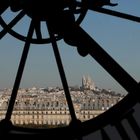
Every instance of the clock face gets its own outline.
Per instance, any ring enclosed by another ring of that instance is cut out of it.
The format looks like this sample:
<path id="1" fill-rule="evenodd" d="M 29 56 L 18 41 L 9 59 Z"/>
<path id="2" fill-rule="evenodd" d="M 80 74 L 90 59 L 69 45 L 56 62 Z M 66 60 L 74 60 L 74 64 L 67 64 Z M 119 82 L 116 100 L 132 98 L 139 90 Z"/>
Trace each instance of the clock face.
<path id="1" fill-rule="evenodd" d="M 72 138 L 81 137 L 102 128 L 108 124 L 114 125 L 116 120 L 121 120 L 128 111 L 136 104 L 139 88 L 138 82 L 139 78 L 139 51 L 138 44 L 139 38 L 138 34 L 139 30 L 138 25 L 140 21 L 139 14 L 139 8 L 133 8 L 133 3 L 126 8 L 127 3 L 123 2 L 117 4 L 107 0 L 70 0 L 51 0 L 46 2 L 45 0 L 38 1 L 26 0 L 11 0 L 7 2 L 3 0 L 0 10 L 0 34 L 1 42 L 7 46 L 8 53 L 1 57 L 10 56 L 13 52 L 14 59 L 20 66 L 7 62 L 11 68 L 10 71 L 17 69 L 15 80 L 12 88 L 1 89 L 1 99 L 0 103 L 2 118 L 1 125 L 3 131 L 10 132 L 13 128 L 15 131 L 42 134 L 46 133 L 52 136 L 53 132 L 57 134 L 53 137 L 59 136 L 60 138 L 65 131 Z M 58 79 L 60 76 L 60 81 L 56 82 L 51 81 L 52 79 L 56 80 L 54 71 L 55 67 L 50 64 L 52 57 L 55 57 L 55 64 L 58 68 Z M 27 59 L 30 55 L 31 45 L 35 51 L 31 59 L 32 59 L 28 65 Z M 17 46 L 15 42 L 19 42 L 24 47 L 8 48 L 8 47 L 15 44 Z M 33 86 L 32 83 L 37 83 L 40 85 L 42 79 L 44 88 Z M 30 70 L 25 73 L 27 80 L 25 79 L 23 74 L 26 64 Z M 62 83 L 54 87 L 45 85 L 47 82 L 53 84 Z M 74 86 L 77 80 L 81 76 L 80 85 Z M 118 124 L 116 127 L 120 133 L 122 127 Z M 2 77 L 4 77 L 8 67 L 3 66 L 7 69 L 3 71 Z M 44 79 L 47 70 L 49 74 L 47 80 Z M 136 10 L 132 16 L 131 12 L 131 7 Z M 21 57 L 17 56 L 20 51 L 22 51 Z M 41 63 L 39 63 L 40 58 L 38 56 L 42 57 Z M 86 75 L 85 73 L 88 73 L 94 77 Z M 3 59 L 6 60 L 11 58 L 9 57 Z M 0 61 L 4 66 L 5 62 Z M 6 51 L 4 46 L 2 51 Z M 136 0 L 138 4 L 134 4 L 135 6 L 140 3 Z M 40 46 L 49 46 L 43 48 Z M 19 87 L 21 85 L 27 88 Z M 52 50 L 53 54 L 49 54 Z M 43 68 L 45 64 L 47 67 Z M 50 61 L 46 64 L 49 59 Z M 33 127 L 34 129 L 29 129 Z"/>

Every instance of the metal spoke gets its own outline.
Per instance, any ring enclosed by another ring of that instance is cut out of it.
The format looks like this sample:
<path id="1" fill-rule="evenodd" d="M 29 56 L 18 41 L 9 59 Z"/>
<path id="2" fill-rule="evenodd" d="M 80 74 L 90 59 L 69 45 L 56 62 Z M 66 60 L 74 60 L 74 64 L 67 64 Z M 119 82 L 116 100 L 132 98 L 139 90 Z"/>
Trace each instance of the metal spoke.
<path id="1" fill-rule="evenodd" d="M 58 68 L 62 83 L 65 93 L 66 98 L 68 105 L 71 116 L 72 122 L 76 122 L 77 119 L 76 116 L 74 108 L 70 94 L 69 88 L 68 85 L 65 74 L 63 66 L 60 55 L 56 41 L 56 40 L 53 33 L 52 33 L 48 23 L 47 22 L 48 30 L 52 44 L 53 49 L 54 53 Z"/>
<path id="2" fill-rule="evenodd" d="M 123 13 L 111 10 L 103 8 L 97 8 L 93 7 L 95 8 L 89 7 L 89 9 L 97 12 L 104 13 L 105 14 L 114 16 L 125 19 L 137 22 L 140 22 L 140 17 L 135 16 Z"/>
<path id="3" fill-rule="evenodd" d="M 41 40 L 39 39 L 42 39 L 41 28 L 41 26 L 40 21 L 36 20 L 34 22 L 35 30 L 37 38 L 37 39 Z"/>
<path id="4" fill-rule="evenodd" d="M 99 44 L 95 41 L 80 27 L 75 25 L 75 26 L 65 28 L 68 29 L 65 31 L 67 36 L 68 39 L 69 37 L 70 42 L 71 42 L 77 46 L 78 50 L 83 50 L 82 52 L 89 54 L 107 71 L 122 87 L 128 91 L 128 93 L 136 94 L 137 95 L 140 90 L 140 88 L 137 82 L 113 59 Z M 66 40 L 65 40 L 66 42 L 68 41 Z M 70 34 L 67 34 L 68 33 Z"/>
<path id="5" fill-rule="evenodd" d="M 96 43 L 93 39 L 89 38 L 88 40 L 90 40 L 90 41 L 88 45 L 91 45 L 87 48 L 89 49 L 89 53 L 103 68 L 117 81 L 118 81 L 119 84 L 130 93 L 137 94 L 140 89 L 137 82 L 136 83 L 135 79 L 128 74 L 114 59 L 104 50 L 100 47 L 100 45 Z"/>
<path id="6" fill-rule="evenodd" d="M 5 119 L 8 120 L 12 119 L 11 118 L 12 113 L 14 106 L 15 101 L 19 87 L 20 83 L 23 73 L 23 72 L 27 58 L 28 53 L 29 51 L 30 45 L 30 41 L 32 37 L 34 29 L 34 25 L 33 27 L 34 24 L 32 19 L 30 26 L 26 42 L 24 48 L 20 62 L 16 77 L 14 85 L 11 96 L 8 107 Z"/>
<path id="7" fill-rule="evenodd" d="M 0 39 L 7 33 L 8 33 L 9 30 L 11 30 L 11 28 L 15 26 L 23 17 L 25 15 L 24 11 L 21 11 L 11 22 L 7 25 L 6 26 L 0 33 Z M 2 26 L 5 26 L 5 22 L 4 24 L 1 17 L 0 18 L 0 23 L 4 25 Z"/>
<path id="8" fill-rule="evenodd" d="M 115 16 L 118 17 L 129 20 L 137 22 L 140 22 L 140 17 L 139 17 L 132 15 L 120 12 L 108 9 L 103 8 L 101 7 L 97 7 L 94 5 L 94 1 L 93 0 L 93 4 L 87 4 L 87 8 L 90 10 L 102 13 L 109 15 Z M 77 5 L 81 7 L 82 6 L 80 2 L 77 2 Z"/>

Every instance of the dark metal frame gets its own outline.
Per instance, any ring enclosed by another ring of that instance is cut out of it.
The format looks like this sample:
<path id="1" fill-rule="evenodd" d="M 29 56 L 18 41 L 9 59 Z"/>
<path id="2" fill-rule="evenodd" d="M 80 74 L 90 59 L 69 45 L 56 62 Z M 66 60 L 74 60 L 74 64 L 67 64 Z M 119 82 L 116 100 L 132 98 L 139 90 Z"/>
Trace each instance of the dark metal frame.
<path id="1" fill-rule="evenodd" d="M 101 130 L 101 133 L 104 139 L 109 139 L 109 138 L 104 129 L 105 126 L 109 124 L 114 125 L 123 139 L 129 139 L 129 135 L 126 132 L 121 122 L 124 118 L 128 120 L 129 123 L 133 129 L 137 137 L 140 139 L 140 129 L 133 116 L 133 106 L 140 101 L 140 97 L 139 93 L 140 89 L 139 83 L 136 82 L 118 63 L 98 44 L 78 25 L 81 23 L 75 23 L 74 26 L 68 25 L 64 30 L 61 36 L 56 36 L 51 29 L 50 23 L 46 23 L 50 37 L 46 39 L 42 39 L 40 28 L 40 21 L 33 19 L 32 18 L 31 22 L 27 37 L 19 34 L 12 30 L 12 26 L 13 27 L 23 18 L 26 13 L 22 10 L 8 25 L 5 23 L 1 16 L 0 17 L 0 23 L 4 29 L 0 33 L 0 38 L 4 37 L 5 33 L 9 33 L 13 36 L 25 42 L 23 53 L 20 62 L 13 89 L 7 111 L 5 119 L 0 122 L 0 131 L 5 134 L 12 134 L 17 136 L 26 135 L 44 136 L 50 137 L 51 135 L 51 139 L 75 139 L 75 138 L 79 139 L 86 135 L 87 135 L 97 130 Z M 71 117 L 71 122 L 69 126 L 60 128 L 48 129 L 33 129 L 17 127 L 12 125 L 10 121 L 15 101 L 19 87 L 23 72 L 26 61 L 31 43 L 40 44 L 52 43 L 52 45 L 57 64 L 65 94 L 69 109 Z M 104 113 L 93 119 L 89 120 L 85 122 L 80 122 L 76 117 L 68 86 L 68 85 L 60 55 L 58 50 L 57 41 L 63 37 L 66 43 L 69 42 L 65 37 L 66 36 L 70 40 L 72 40 L 72 44 L 69 45 L 75 45 L 80 52 L 79 53 L 81 56 L 85 52 L 84 56 L 88 54 L 93 58 L 128 92 L 128 95 L 121 101 L 110 109 Z M 140 22 L 140 18 L 130 15 L 107 9 L 100 7 L 92 7 L 85 5 L 88 7 L 83 7 L 84 11 L 79 21 L 81 22 L 86 13 L 87 9 L 93 10 L 98 12 L 114 16 L 126 19 L 137 22 Z M 5 2 L 3 6 L 4 7 L 0 7 L 0 15 L 9 7 L 9 4 Z M 32 38 L 34 30 L 37 35 L 37 39 Z M 73 31 L 75 31 L 75 35 L 73 35 Z M 82 47 L 86 45 L 86 49 Z"/>

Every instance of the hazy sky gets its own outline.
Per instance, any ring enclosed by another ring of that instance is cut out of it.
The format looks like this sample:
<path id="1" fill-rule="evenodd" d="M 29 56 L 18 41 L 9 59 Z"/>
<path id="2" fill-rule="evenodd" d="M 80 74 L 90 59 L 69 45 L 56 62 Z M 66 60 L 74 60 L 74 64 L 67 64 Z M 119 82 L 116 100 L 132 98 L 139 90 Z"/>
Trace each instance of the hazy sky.
<path id="1" fill-rule="evenodd" d="M 135 22 L 130 21 L 102 14 L 92 11 L 88 11 L 87 15 L 83 22 L 81 26 L 117 61 L 124 69 L 138 81 L 140 80 L 140 44 L 140 24 Z M 111 89 L 117 92 L 125 92 L 121 86 L 97 63 L 94 59 L 89 56 L 83 58 L 79 55 L 74 47 L 69 46 L 62 41 L 59 41 L 58 43 L 64 67 L 68 81 L 69 85 L 81 85 L 81 80 L 83 75 L 88 75 L 92 78 L 95 83 L 95 85 L 101 88 Z M 31 45 L 30 51 L 28 57 L 21 83 L 21 87 L 30 87 L 35 86 L 39 87 L 56 86 L 60 86 L 61 82 L 54 56 L 50 43 L 45 45 Z M 16 73 L 24 44 L 24 43 L 14 38 L 7 34 L 0 42 L 0 88 L 8 88 L 13 86 Z M 111 2 L 117 2 L 118 6 L 111 8 L 115 10 L 120 11 L 134 15 L 140 16 L 140 0 L 115 0 Z M 24 34 L 26 34 L 28 27 L 29 27 L 26 18 L 18 25 L 17 23 L 15 30 Z M 10 21 L 13 18 L 6 11 L 2 16 L 6 21 Z M 105 6 L 109 9 L 110 7 Z M 1 26 L 0 30 L 2 30 Z"/>

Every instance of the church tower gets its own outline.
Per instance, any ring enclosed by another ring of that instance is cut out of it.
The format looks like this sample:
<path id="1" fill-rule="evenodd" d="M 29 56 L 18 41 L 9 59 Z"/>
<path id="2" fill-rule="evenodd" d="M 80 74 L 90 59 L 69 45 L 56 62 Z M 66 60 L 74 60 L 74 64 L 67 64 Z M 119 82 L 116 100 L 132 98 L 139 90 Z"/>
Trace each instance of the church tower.
<path id="1" fill-rule="evenodd" d="M 82 89 L 85 90 L 95 90 L 95 85 L 90 76 L 83 76 L 82 79 Z"/>

